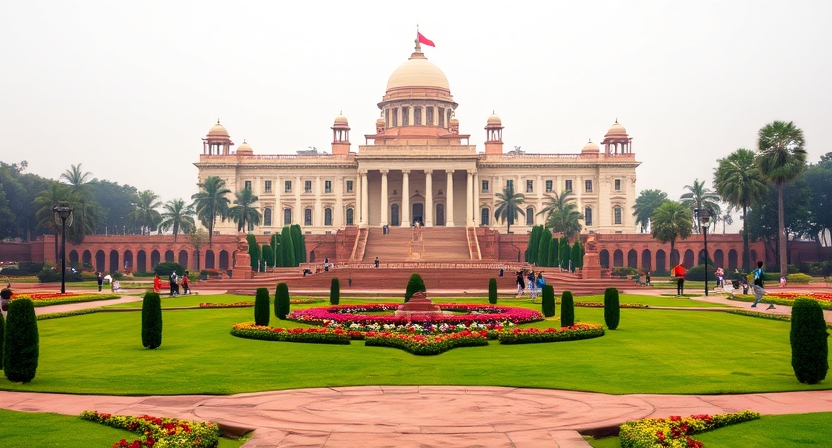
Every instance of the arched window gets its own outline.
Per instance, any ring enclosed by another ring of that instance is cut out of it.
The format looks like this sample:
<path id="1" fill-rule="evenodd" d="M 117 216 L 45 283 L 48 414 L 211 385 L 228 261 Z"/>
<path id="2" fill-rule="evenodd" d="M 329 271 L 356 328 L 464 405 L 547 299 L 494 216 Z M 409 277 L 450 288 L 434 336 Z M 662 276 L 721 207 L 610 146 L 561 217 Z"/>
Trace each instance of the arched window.
<path id="1" fill-rule="evenodd" d="M 414 124 L 417 125 L 422 125 L 422 108 L 420 107 L 414 107 Z"/>
<path id="2" fill-rule="evenodd" d="M 354 225 L 354 209 L 349 207 L 346 211 L 346 225 Z"/>
<path id="3" fill-rule="evenodd" d="M 490 213 L 488 208 L 483 208 L 481 211 L 481 224 L 485 226 L 491 225 L 490 224 L 489 220 L 490 216 Z"/>
<path id="4" fill-rule="evenodd" d="M 324 225 L 327 226 L 331 226 L 332 224 L 332 209 L 327 207 L 324 211 Z"/>
<path id="5" fill-rule="evenodd" d="M 292 209 L 288 208 L 285 208 L 284 211 L 283 224 L 284 226 L 293 224 L 292 223 Z"/>
<path id="6" fill-rule="evenodd" d="M 525 211 L 525 215 L 526 223 L 527 226 L 533 226 L 534 224 L 534 209 L 531 207 L 527 207 Z"/>
<path id="7" fill-rule="evenodd" d="M 614 218 L 614 224 L 617 225 L 621 225 L 622 223 L 622 209 L 620 206 L 616 206 L 613 208 Z"/>
<path id="8" fill-rule="evenodd" d="M 586 208 L 585 206 L 584 217 L 584 222 L 585 226 L 589 226 L 593 225 L 592 218 L 592 208 L 587 206 Z"/>
<path id="9" fill-rule="evenodd" d="M 308 208 L 304 210 L 304 225 L 307 226 L 311 226 L 312 224 L 312 208 Z"/>
<path id="10" fill-rule="evenodd" d="M 272 224 L 272 209 L 268 207 L 264 209 L 263 216 L 263 225 L 266 226 L 271 226 Z"/>

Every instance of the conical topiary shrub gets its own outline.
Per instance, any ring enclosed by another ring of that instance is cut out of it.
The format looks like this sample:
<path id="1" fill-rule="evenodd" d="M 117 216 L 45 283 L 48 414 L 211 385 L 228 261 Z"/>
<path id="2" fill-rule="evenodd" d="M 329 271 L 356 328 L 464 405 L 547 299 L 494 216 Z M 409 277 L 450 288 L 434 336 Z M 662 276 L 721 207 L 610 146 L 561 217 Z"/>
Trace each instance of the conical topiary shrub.
<path id="1" fill-rule="evenodd" d="M 620 319 L 620 312 L 619 293 L 616 288 L 608 288 L 605 290 L 604 301 L 604 316 L 606 325 L 610 330 L 614 330 L 618 327 Z"/>
<path id="2" fill-rule="evenodd" d="M 275 315 L 281 320 L 285 320 L 288 315 L 290 311 L 290 298 L 288 286 L 286 283 L 279 283 L 277 287 L 275 299 Z"/>
<path id="3" fill-rule="evenodd" d="M 256 291 L 254 311 L 254 316 L 255 324 L 259 326 L 268 326 L 270 319 L 270 296 L 267 288 L 258 288 Z"/>
<path id="4" fill-rule="evenodd" d="M 417 292 L 426 292 L 425 285 L 421 277 L 418 273 L 413 273 L 410 278 L 406 287 L 405 302 L 408 302 L 413 295 Z"/>
<path id="5" fill-rule="evenodd" d="M 5 333 L 2 364 L 5 375 L 9 381 L 27 383 L 31 381 L 35 376 L 38 365 L 39 351 L 39 336 L 36 317 L 32 301 L 28 299 L 17 299 L 9 302 L 7 321 L 5 325 Z"/>
<path id="6" fill-rule="evenodd" d="M 569 327 L 574 325 L 574 301 L 572 293 L 569 291 L 565 291 L 562 293 L 561 310 L 561 327 Z"/>
<path id="7" fill-rule="evenodd" d="M 5 319 L 2 313 L 0 313 L 0 370 L 3 370 L 3 354 L 4 344 L 5 324 Z"/>
<path id="8" fill-rule="evenodd" d="M 553 286 L 549 284 L 545 284 L 542 289 L 542 312 L 545 317 L 551 317 L 555 316 L 556 308 Z"/>
<path id="9" fill-rule="evenodd" d="M 822 308 L 818 302 L 810 299 L 798 298 L 793 304 L 790 337 L 792 353 L 792 367 L 799 382 L 809 384 L 815 384 L 825 379 L 829 368 L 828 361 L 828 331 Z"/>
<path id="10" fill-rule="evenodd" d="M 488 299 L 490 304 L 496 304 L 498 299 L 497 292 L 497 282 L 495 278 L 489 278 L 489 284 L 488 288 L 489 294 Z"/>
<path id="11" fill-rule="evenodd" d="M 339 278 L 335 277 L 331 279 L 330 298 L 330 305 L 338 305 L 340 301 L 340 283 Z"/>
<path id="12" fill-rule="evenodd" d="M 162 317 L 161 300 L 159 294 L 154 292 L 147 292 L 143 298 L 142 313 L 142 342 L 144 347 L 151 349 L 158 348 L 162 342 Z"/>

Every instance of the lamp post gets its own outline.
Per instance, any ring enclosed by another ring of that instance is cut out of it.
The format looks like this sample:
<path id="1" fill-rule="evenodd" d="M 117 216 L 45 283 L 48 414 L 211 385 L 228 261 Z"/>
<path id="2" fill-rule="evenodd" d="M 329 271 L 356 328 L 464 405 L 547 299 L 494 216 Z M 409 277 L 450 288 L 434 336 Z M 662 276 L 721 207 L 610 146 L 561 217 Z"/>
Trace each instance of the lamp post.
<path id="1" fill-rule="evenodd" d="M 700 224 L 703 233 L 705 257 L 705 285 L 704 290 L 705 296 L 709 296 L 708 285 L 708 259 L 709 257 L 707 245 L 707 231 L 712 213 L 708 208 L 703 209 L 694 209 L 694 212 Z"/>
<path id="2" fill-rule="evenodd" d="M 61 224 L 62 229 L 61 233 L 62 237 L 61 248 L 61 294 L 65 294 L 65 263 L 66 259 L 65 248 L 66 235 L 65 234 L 67 226 L 71 226 L 73 221 L 73 209 L 66 205 L 58 205 L 53 208 L 56 224 Z"/>

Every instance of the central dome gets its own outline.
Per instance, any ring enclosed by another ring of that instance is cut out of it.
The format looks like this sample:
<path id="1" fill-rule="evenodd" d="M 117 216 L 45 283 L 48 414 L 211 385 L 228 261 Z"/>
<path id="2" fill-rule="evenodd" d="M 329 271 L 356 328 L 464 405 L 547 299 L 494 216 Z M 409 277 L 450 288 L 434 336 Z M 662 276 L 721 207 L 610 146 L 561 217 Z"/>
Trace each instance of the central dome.
<path id="1" fill-rule="evenodd" d="M 413 87 L 431 87 L 444 89 L 450 91 L 449 84 L 446 76 L 436 65 L 426 59 L 423 53 L 417 51 L 413 53 L 407 61 L 401 65 L 393 72 L 388 81 L 387 90 L 398 88 Z"/>

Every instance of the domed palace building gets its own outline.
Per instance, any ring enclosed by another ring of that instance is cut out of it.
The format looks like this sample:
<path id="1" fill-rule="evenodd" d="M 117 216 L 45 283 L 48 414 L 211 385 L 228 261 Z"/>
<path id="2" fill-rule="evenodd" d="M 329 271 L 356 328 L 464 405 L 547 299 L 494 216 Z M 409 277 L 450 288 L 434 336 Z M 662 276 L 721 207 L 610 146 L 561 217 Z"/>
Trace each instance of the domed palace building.
<path id="1" fill-rule="evenodd" d="M 235 149 L 228 131 L 218 122 L 206 135 L 198 166 L 200 183 L 210 176 L 220 176 L 232 193 L 247 188 L 260 198 L 257 205 L 263 217 L 262 223 L 247 230 L 259 236 L 279 232 L 284 225 L 299 224 L 307 235 L 332 234 L 352 226 L 371 235 L 378 229 L 392 234 L 394 229 L 415 227 L 429 233 L 432 228 L 457 228 L 444 234 L 447 240 L 458 234 L 465 241 L 466 229 L 483 237 L 506 229 L 506 223 L 495 219 L 499 194 L 508 186 L 525 196 L 524 213 L 510 230 L 523 235 L 534 225 L 543 224 L 545 216 L 539 213 L 547 202 L 546 194 L 572 191 L 583 218 L 584 233 L 610 234 L 636 232 L 632 210 L 636 196 L 636 161 L 631 138 L 621 124 L 613 124 L 598 144 L 590 142 L 574 153 L 528 153 L 504 150 L 502 120 L 496 115 L 484 117 L 484 144 L 479 149 L 469 134 L 460 133 L 460 123 L 453 114 L 457 107 L 448 80 L 443 71 L 427 59 L 417 41 L 414 53 L 390 75 L 384 95 L 378 105 L 381 112 L 372 133 L 364 135 L 364 144 L 352 145 L 348 120 L 341 114 L 332 123 L 331 154 L 300 150 L 297 155 L 262 154 L 244 142 Z M 227 221 L 216 223 L 215 233 L 236 234 L 236 224 Z"/>

